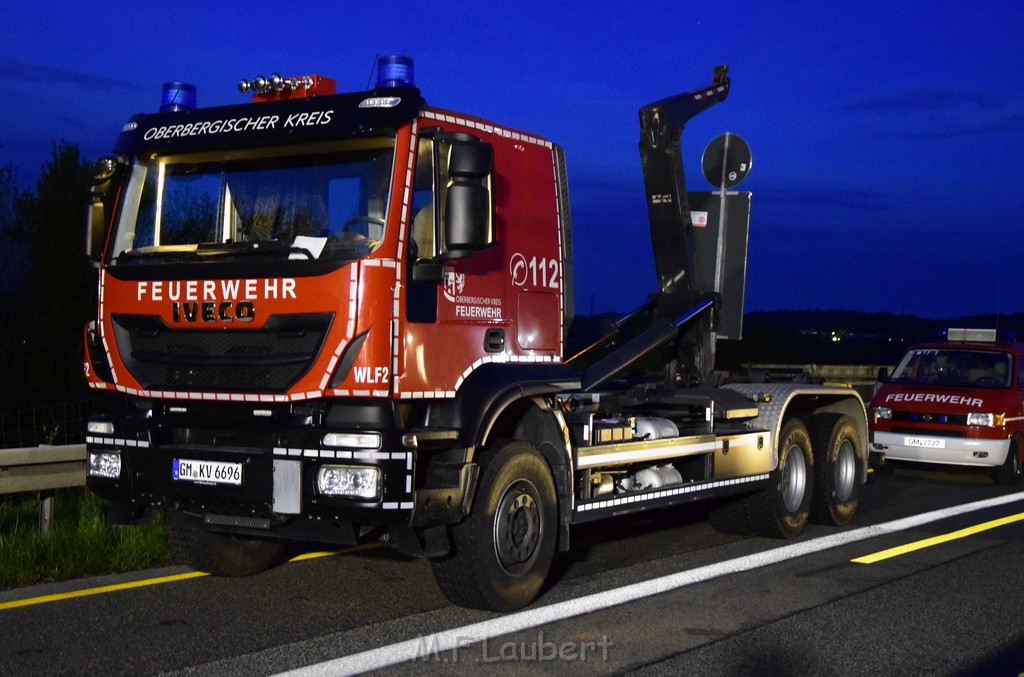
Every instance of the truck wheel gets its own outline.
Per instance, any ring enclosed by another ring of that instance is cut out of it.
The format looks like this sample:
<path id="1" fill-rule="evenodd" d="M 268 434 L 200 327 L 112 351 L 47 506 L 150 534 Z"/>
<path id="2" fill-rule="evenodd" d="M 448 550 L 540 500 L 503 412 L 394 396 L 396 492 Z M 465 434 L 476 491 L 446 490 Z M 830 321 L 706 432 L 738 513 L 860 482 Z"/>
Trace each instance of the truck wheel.
<path id="1" fill-rule="evenodd" d="M 833 526 L 843 526 L 850 522 L 857 509 L 860 491 L 859 471 L 864 449 L 854 421 L 849 416 L 836 414 L 832 415 L 818 415 L 812 418 L 809 429 L 814 457 L 814 481 L 810 517 L 815 523 Z"/>
<path id="2" fill-rule="evenodd" d="M 1005 461 L 995 471 L 995 481 L 999 486 L 1010 487 L 1016 486 L 1020 479 L 1022 474 L 1022 465 L 1018 446 L 1016 441 L 1011 440 Z"/>
<path id="3" fill-rule="evenodd" d="M 811 441 L 806 427 L 800 419 L 792 418 L 783 426 L 778 443 L 779 465 L 771 475 L 771 487 L 747 497 L 745 502 L 753 533 L 762 536 L 776 538 L 794 538 L 802 531 L 808 520 L 814 464 Z"/>
<path id="4" fill-rule="evenodd" d="M 249 576 L 263 571 L 281 562 L 284 552 L 284 544 L 278 541 L 211 532 L 189 523 L 185 516 L 178 512 L 166 511 L 164 515 L 169 541 L 180 562 L 194 569 L 218 576 L 233 577 Z"/>
<path id="5" fill-rule="evenodd" d="M 451 602 L 460 606 L 500 611 L 518 610 L 534 600 L 546 578 L 555 549 L 557 511 L 554 482 L 546 462 L 532 446 L 524 442 L 508 440 L 497 443 L 481 460 L 481 478 L 470 516 L 452 527 L 454 551 L 451 555 L 432 561 L 433 573 L 440 589 Z"/>

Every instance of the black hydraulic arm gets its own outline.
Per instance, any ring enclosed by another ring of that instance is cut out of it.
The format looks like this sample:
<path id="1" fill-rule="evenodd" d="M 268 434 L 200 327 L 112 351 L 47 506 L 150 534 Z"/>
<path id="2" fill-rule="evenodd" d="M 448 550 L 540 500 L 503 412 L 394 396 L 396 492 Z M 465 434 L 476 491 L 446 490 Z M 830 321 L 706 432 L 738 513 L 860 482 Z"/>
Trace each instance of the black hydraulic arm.
<path id="1" fill-rule="evenodd" d="M 681 153 L 681 134 L 687 121 L 727 97 L 730 89 L 727 65 L 715 66 L 713 80 L 710 84 L 648 104 L 639 110 L 641 135 L 639 146 L 647 196 L 652 242 L 660 289 L 659 316 L 674 319 L 712 290 L 694 289 L 691 280 L 696 279 L 696 266 L 701 263 L 695 259 L 695 248 L 689 238 L 692 227 Z"/>

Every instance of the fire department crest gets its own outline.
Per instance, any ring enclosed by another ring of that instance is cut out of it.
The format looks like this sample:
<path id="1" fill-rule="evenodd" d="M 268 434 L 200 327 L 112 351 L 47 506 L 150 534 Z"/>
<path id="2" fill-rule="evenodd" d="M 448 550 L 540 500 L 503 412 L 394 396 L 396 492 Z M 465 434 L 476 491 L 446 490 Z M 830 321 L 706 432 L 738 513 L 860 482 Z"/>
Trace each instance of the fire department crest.
<path id="1" fill-rule="evenodd" d="M 461 273 L 457 273 L 451 268 L 444 269 L 443 292 L 446 299 L 451 302 L 456 302 L 456 296 L 460 294 L 464 291 L 465 281 L 465 274 Z"/>

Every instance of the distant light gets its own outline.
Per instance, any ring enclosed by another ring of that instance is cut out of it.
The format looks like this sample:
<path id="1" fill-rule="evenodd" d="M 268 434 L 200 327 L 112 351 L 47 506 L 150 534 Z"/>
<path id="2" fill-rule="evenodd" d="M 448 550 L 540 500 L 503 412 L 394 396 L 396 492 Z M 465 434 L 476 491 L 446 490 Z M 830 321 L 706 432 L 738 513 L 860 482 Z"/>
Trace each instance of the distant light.
<path id="1" fill-rule="evenodd" d="M 196 88 L 193 84 L 181 82 L 168 82 L 163 85 L 163 91 L 160 112 L 171 112 L 185 110 L 191 110 L 196 108 Z"/>
<path id="2" fill-rule="evenodd" d="M 411 57 L 403 55 L 385 55 L 379 57 L 377 61 L 378 73 L 377 88 L 405 87 L 414 87 L 413 61 Z"/>

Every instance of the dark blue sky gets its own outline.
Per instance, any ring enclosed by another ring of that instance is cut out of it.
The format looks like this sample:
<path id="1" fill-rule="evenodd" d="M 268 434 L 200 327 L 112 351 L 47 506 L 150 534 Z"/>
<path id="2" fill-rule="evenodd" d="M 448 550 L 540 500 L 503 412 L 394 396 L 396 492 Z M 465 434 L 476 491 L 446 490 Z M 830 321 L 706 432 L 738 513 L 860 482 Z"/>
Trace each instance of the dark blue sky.
<path id="1" fill-rule="evenodd" d="M 655 288 L 637 143 L 637 110 L 642 105 L 708 81 L 714 64 L 729 63 L 734 88 L 728 100 L 691 121 L 683 138 L 691 189 L 705 189 L 698 162 L 705 143 L 724 130 L 742 135 L 753 149 L 753 171 L 741 188 L 753 191 L 747 298 L 748 310 L 827 308 L 904 313 L 940 318 L 963 314 L 1024 311 L 1018 271 L 1024 262 L 1024 205 L 1019 163 L 1024 144 L 1024 10 L 1021 0 L 919 3 L 885 1 L 796 3 L 698 2 L 587 3 L 519 2 L 208 2 L 110 3 L 57 1 L 43 12 L 32 3 L 8 3 L 0 30 L 0 165 L 13 164 L 21 187 L 30 187 L 58 138 L 78 143 L 89 160 L 107 154 L 120 128 L 133 113 L 157 110 L 164 80 L 195 82 L 201 107 L 242 102 L 234 83 L 261 73 L 322 74 L 338 79 L 339 90 L 366 89 L 377 53 L 402 52 L 414 57 L 416 81 L 431 104 L 471 113 L 547 137 L 567 151 L 576 248 L 577 310 L 630 310 Z"/>

